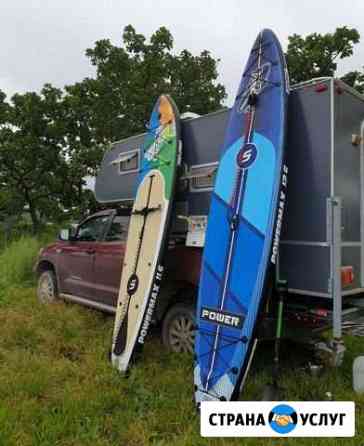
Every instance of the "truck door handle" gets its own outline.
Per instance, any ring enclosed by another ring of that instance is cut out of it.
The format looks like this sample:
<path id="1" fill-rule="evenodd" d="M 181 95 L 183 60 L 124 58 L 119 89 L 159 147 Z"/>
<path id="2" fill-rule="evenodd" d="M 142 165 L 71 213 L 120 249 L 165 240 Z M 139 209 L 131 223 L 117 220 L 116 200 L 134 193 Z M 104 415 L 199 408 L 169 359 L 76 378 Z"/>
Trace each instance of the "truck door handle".
<path id="1" fill-rule="evenodd" d="M 88 249 L 90 250 L 86 250 L 86 253 L 90 255 L 95 254 L 96 251 L 92 249 Z"/>

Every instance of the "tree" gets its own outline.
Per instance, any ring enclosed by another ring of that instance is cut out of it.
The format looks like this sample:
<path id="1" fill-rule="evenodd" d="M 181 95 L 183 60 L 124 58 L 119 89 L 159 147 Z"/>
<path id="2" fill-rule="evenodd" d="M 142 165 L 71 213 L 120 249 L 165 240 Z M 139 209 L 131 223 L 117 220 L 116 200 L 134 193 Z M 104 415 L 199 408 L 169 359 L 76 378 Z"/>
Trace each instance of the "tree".
<path id="1" fill-rule="evenodd" d="M 102 124 L 97 121 L 99 114 L 99 99 L 97 95 L 97 82 L 92 79 L 85 79 L 85 80 L 65 88 L 65 94 L 63 100 L 63 107 L 64 115 L 63 119 L 64 131 L 64 136 L 67 143 L 67 158 L 69 173 L 77 189 L 77 194 L 79 205 L 83 198 L 83 190 L 85 182 L 84 177 L 88 175 L 95 175 L 100 163 L 107 144 L 109 142 L 105 134 Z"/>
<path id="2" fill-rule="evenodd" d="M 351 86 L 361 93 L 364 93 L 364 68 L 363 66 L 362 71 L 363 72 L 357 71 L 358 70 L 349 72 L 343 76 L 342 77 L 341 79 L 349 85 Z"/>
<path id="3" fill-rule="evenodd" d="M 96 41 L 94 48 L 86 50 L 86 54 L 97 70 L 96 80 L 85 79 L 82 88 L 86 88 L 88 97 L 94 100 L 92 121 L 96 140 L 100 142 L 111 141 L 132 135 L 145 130 L 145 125 L 155 101 L 161 93 L 169 93 L 174 98 L 181 112 L 189 110 L 203 114 L 222 108 L 222 101 L 226 96 L 225 89 L 217 80 L 217 61 L 206 50 L 196 57 L 186 49 L 175 55 L 173 51 L 173 39 L 171 33 L 164 27 L 159 28 L 151 37 L 149 43 L 142 34 L 138 34 L 130 24 L 123 30 L 123 47 L 114 46 L 109 40 Z"/>
<path id="4" fill-rule="evenodd" d="M 186 49 L 177 54 L 173 54 L 173 37 L 165 27 L 159 28 L 151 37 L 149 41 L 141 34 L 137 33 L 130 24 L 123 30 L 123 46 L 115 46 L 108 39 L 97 41 L 92 49 L 85 50 L 90 61 L 96 68 L 96 79 L 86 78 L 82 81 L 65 87 L 63 102 L 63 121 L 64 135 L 68 145 L 67 149 L 69 169 L 80 198 L 79 203 L 85 198 L 83 192 L 84 176 L 96 174 L 104 152 L 111 142 L 145 131 L 145 126 L 155 101 L 160 94 L 169 93 L 176 102 L 181 112 L 188 110 L 203 114 L 222 108 L 222 100 L 226 97 L 225 88 L 217 82 L 217 61 L 206 50 L 196 57 Z"/>
<path id="5" fill-rule="evenodd" d="M 6 106 L 6 119 L 0 129 L 0 190 L 2 190 L 3 204 L 9 214 L 11 205 L 16 202 L 18 210 L 29 212 L 35 233 L 39 229 L 42 218 L 50 218 L 57 219 L 63 212 L 63 207 L 72 206 L 75 189 L 75 185 L 70 172 L 70 164 L 67 158 L 67 141 L 65 136 L 64 113 L 61 90 L 55 88 L 47 83 L 39 94 L 35 93 L 15 94 L 12 98 L 11 103 Z"/>
<path id="6" fill-rule="evenodd" d="M 296 34 L 289 36 L 289 40 L 286 57 L 291 83 L 296 83 L 316 77 L 329 76 L 334 76 L 337 69 L 337 61 L 348 57 L 352 55 L 354 45 L 358 43 L 360 39 L 360 35 L 356 29 L 344 26 L 336 29 L 334 33 L 328 33 L 323 35 L 315 33 L 311 34 L 304 38 Z M 356 83 L 363 84 L 363 74 L 356 72 L 345 79 L 352 85 Z"/>
<path id="7" fill-rule="evenodd" d="M 97 206 L 89 191 L 84 190 L 85 176 L 95 174 L 107 146 L 110 142 L 145 130 L 144 124 L 147 120 L 154 102 L 161 93 L 170 93 L 176 101 L 181 111 L 190 109 L 198 113 L 205 113 L 221 108 L 221 102 L 226 96 L 224 87 L 217 82 L 217 62 L 206 50 L 196 57 L 186 50 L 173 54 L 173 39 L 169 31 L 163 27 L 157 30 L 148 43 L 144 36 L 136 33 L 132 25 L 124 29 L 122 47 L 113 46 L 109 40 L 101 40 L 85 52 L 98 71 L 95 79 L 88 78 L 67 87 L 62 91 L 47 83 L 39 94 L 32 92 L 14 95 L 9 103 L 0 91 L 0 213 L 11 214 L 29 211 L 34 231 L 38 231 L 42 221 L 48 219 L 57 220 L 63 216 L 64 210 L 76 207 L 84 212 Z"/>

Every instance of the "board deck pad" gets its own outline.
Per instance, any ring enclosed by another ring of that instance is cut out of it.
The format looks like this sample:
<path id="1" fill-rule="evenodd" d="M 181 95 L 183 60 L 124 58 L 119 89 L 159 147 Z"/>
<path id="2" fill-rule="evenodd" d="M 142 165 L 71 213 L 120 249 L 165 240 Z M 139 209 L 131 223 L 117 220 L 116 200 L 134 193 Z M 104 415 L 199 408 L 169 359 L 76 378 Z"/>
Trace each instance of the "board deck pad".
<path id="1" fill-rule="evenodd" d="M 287 101 L 289 90 L 287 71 L 283 53 L 279 43 L 273 32 L 264 29 L 258 36 L 250 53 L 230 115 L 211 201 L 201 272 L 196 318 L 197 328 L 195 343 L 195 362 L 194 375 L 196 403 L 206 400 L 230 400 L 236 397 L 250 364 L 251 353 L 255 347 L 254 335 L 257 318 L 263 299 L 265 286 L 277 254 L 280 230 L 286 194 L 287 168 L 284 164 L 284 157 Z"/>
<path id="2" fill-rule="evenodd" d="M 179 113 L 173 101 L 168 95 L 161 95 L 157 101 L 152 112 L 141 155 L 141 163 L 135 198 L 132 211 L 129 228 L 116 313 L 112 346 L 112 364 L 121 371 L 126 371 L 136 350 L 140 351 L 145 341 L 159 293 L 163 274 L 163 254 L 169 226 L 174 190 L 177 164 L 180 157 L 179 151 L 181 150 Z"/>

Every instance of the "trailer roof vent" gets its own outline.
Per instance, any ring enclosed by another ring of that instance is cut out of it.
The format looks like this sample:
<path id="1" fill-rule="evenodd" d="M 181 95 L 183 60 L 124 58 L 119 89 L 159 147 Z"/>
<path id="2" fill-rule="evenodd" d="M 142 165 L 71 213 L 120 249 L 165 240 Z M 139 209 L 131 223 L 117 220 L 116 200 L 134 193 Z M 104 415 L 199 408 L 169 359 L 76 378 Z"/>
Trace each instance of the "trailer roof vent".
<path id="1" fill-rule="evenodd" d="M 210 163 L 208 164 L 191 166 L 188 178 L 190 181 L 190 188 L 191 192 L 198 192 L 212 190 L 213 186 L 214 186 L 215 178 L 217 170 L 218 163 Z"/>

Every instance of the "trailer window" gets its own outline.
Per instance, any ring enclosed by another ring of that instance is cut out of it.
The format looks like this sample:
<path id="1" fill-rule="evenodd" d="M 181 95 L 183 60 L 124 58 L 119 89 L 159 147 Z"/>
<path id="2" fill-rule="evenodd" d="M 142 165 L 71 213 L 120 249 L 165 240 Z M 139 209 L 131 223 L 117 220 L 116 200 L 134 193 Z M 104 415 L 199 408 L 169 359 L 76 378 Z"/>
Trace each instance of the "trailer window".
<path id="1" fill-rule="evenodd" d="M 138 171 L 139 165 L 139 149 L 135 149 L 127 152 L 121 153 L 118 156 L 115 160 L 111 161 L 111 165 L 118 167 L 119 174 L 129 173 Z"/>
<path id="2" fill-rule="evenodd" d="M 193 193 L 193 191 L 205 191 L 212 190 L 215 180 L 217 169 L 217 163 L 213 163 L 206 165 L 192 166 L 190 170 L 190 174 L 188 176 L 190 180 L 190 189 Z"/>
<path id="3" fill-rule="evenodd" d="M 132 171 L 138 170 L 139 152 L 139 150 L 135 150 L 135 151 L 124 154 L 124 156 L 120 158 L 119 169 L 119 173 L 124 173 Z"/>

